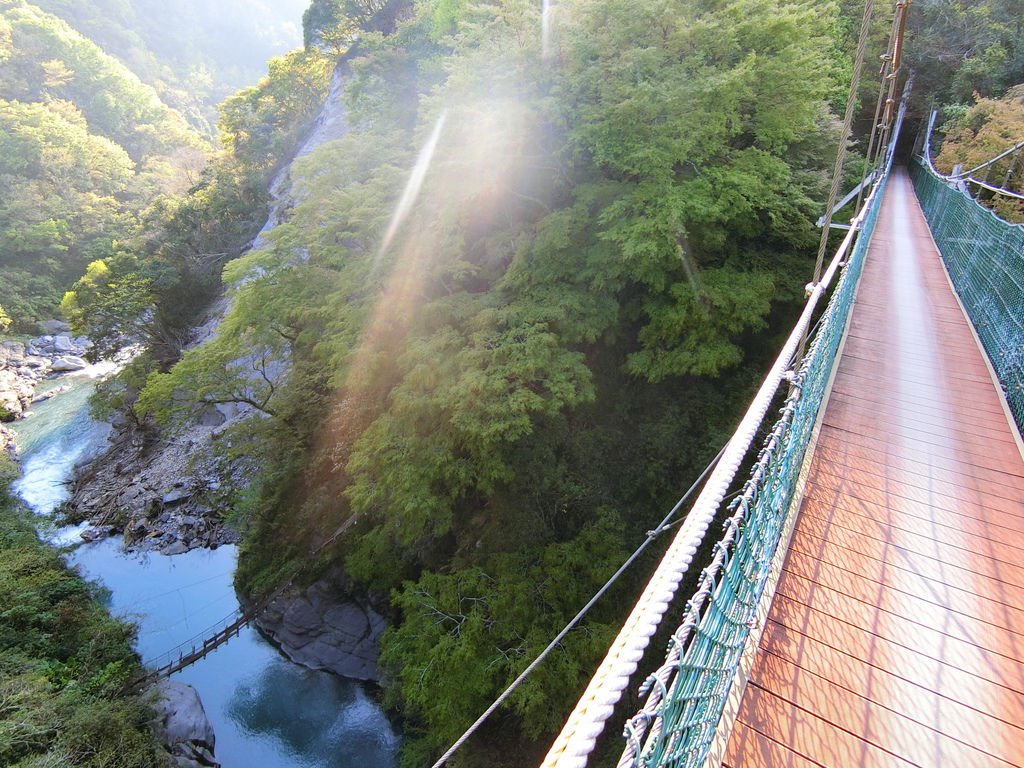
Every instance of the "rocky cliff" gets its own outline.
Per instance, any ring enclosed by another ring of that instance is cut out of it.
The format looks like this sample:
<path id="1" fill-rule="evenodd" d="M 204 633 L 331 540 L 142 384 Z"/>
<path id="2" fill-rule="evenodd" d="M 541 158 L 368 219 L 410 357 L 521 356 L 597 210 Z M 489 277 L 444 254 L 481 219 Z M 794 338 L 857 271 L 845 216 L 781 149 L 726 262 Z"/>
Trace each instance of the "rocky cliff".
<path id="1" fill-rule="evenodd" d="M 123 530 L 127 548 L 172 554 L 234 541 L 236 536 L 221 516 L 227 505 L 226 494 L 245 487 L 247 477 L 258 469 L 242 460 L 222 461 L 220 447 L 230 440 L 231 428 L 253 415 L 253 410 L 243 405 L 220 405 L 207 409 L 197 421 L 170 438 L 124 420 L 116 422 L 111 449 L 79 470 L 65 514 L 71 520 L 90 520 L 94 526 L 83 535 L 92 538 Z M 256 624 L 294 662 L 355 679 L 376 680 L 380 636 L 386 626 L 385 618 L 364 597 L 352 594 L 342 573 L 332 573 L 307 588 L 288 590 L 272 604 Z M 308 137 L 295 156 L 306 156 L 323 144 L 343 137 L 349 131 L 343 93 L 349 71 L 344 60 L 334 73 L 328 98 Z M 250 247 L 263 247 L 268 232 L 287 219 L 295 197 L 289 165 L 276 174 L 270 188 L 272 202 L 267 222 Z M 204 322 L 195 329 L 193 347 L 210 339 L 230 305 L 225 297 L 214 304 Z"/>

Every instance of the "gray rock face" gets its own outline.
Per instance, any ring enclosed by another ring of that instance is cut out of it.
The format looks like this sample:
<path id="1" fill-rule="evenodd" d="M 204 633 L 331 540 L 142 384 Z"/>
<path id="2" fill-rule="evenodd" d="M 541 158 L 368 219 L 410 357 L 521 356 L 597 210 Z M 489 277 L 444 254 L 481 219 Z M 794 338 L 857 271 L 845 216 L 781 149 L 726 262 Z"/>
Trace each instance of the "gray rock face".
<path id="1" fill-rule="evenodd" d="M 99 526 L 97 527 L 89 527 L 81 532 L 80 537 L 87 542 L 95 542 L 111 536 L 115 531 L 114 526 Z"/>
<path id="2" fill-rule="evenodd" d="M 380 651 L 380 637 L 387 625 L 386 619 L 361 599 L 349 594 L 335 580 L 321 580 L 302 591 L 289 592 L 271 604 L 257 622 L 260 629 L 293 661 L 309 668 L 329 671 L 347 678 L 370 681 L 378 681 L 377 661 Z"/>
<path id="3" fill-rule="evenodd" d="M 37 384 L 48 373 L 50 365 L 49 360 L 28 355 L 25 345 L 15 341 L 0 342 L 0 423 L 12 421 L 22 417 L 33 401 Z M 13 458 L 15 454 L 14 445 L 14 432 L 0 425 L 0 450 L 5 451 Z"/>
<path id="4" fill-rule="evenodd" d="M 75 352 L 76 348 L 69 335 L 56 335 L 54 339 L 53 345 L 55 352 L 63 354 L 69 354 Z"/>
<path id="5" fill-rule="evenodd" d="M 66 333 L 70 331 L 70 327 L 66 322 L 54 319 L 45 321 L 42 323 L 42 327 L 45 333 L 49 335 Z"/>
<path id="6" fill-rule="evenodd" d="M 179 768 L 220 768 L 214 757 L 215 735 L 199 696 L 191 686 L 173 680 L 162 680 L 153 687 L 156 716 L 154 723 L 155 729 L 172 758 L 173 764 Z"/>
<path id="7" fill-rule="evenodd" d="M 164 494 L 161 499 L 164 506 L 171 506 L 179 504 L 191 498 L 196 492 L 187 488 L 175 488 Z"/>
<path id="8" fill-rule="evenodd" d="M 199 426 L 218 427 L 222 425 L 228 420 L 229 416 L 224 414 L 214 405 L 203 410 L 198 419 Z"/>

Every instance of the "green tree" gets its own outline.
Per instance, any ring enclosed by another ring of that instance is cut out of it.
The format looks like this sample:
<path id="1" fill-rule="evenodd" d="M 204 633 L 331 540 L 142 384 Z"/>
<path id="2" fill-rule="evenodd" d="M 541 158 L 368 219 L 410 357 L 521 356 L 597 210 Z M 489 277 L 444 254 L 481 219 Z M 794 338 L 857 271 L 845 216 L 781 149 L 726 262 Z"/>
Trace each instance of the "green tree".
<path id="1" fill-rule="evenodd" d="M 447 748 L 480 713 L 480 704 L 489 700 L 532 661 L 623 560 L 626 554 L 619 543 L 623 530 L 607 510 L 573 540 L 547 546 L 539 552 L 506 554 L 450 574 L 424 573 L 417 581 L 405 583 L 393 601 L 402 612 L 403 622 L 387 634 L 382 663 L 402 684 L 390 690 L 408 716 L 415 717 L 413 750 L 405 753 L 403 764 L 428 764 L 432 750 Z M 575 699 L 580 678 L 602 657 L 618 628 L 606 618 L 616 612 L 604 610 L 569 634 L 555 653 L 512 696 L 507 707 L 518 716 L 525 734 L 532 739 L 546 736 Z M 492 756 L 495 765 L 505 762 Z"/>
<path id="2" fill-rule="evenodd" d="M 0 297 L 20 321 L 28 324 L 43 314 L 52 314 L 62 287 L 72 281 L 89 261 L 106 253 L 131 220 L 130 208 L 123 200 L 133 173 L 133 164 L 125 152 L 108 139 L 90 134 L 83 116 L 67 103 L 27 104 L 0 100 L 0 263 L 8 278 L 0 288 Z"/>
<path id="3" fill-rule="evenodd" d="M 268 75 L 256 86 L 246 88 L 225 101 L 221 106 L 219 127 L 222 142 L 235 161 L 250 169 L 264 171 L 289 158 L 289 153 L 305 134 L 323 103 L 329 84 L 331 63 L 322 57 L 305 51 L 295 51 L 286 56 L 273 59 L 268 63 Z"/>
<path id="4" fill-rule="evenodd" d="M 400 9 L 409 5 L 408 0 L 313 0 L 302 16 L 304 42 L 307 49 L 321 49 L 337 55 L 344 53 L 361 31 L 390 32 L 395 22 L 396 15 Z"/>
<path id="5" fill-rule="evenodd" d="M 966 170 L 983 164 L 1017 145 L 1024 134 L 1024 84 L 1011 89 L 1002 99 L 978 98 L 973 106 L 957 115 L 943 126 L 942 150 L 935 158 L 936 167 L 944 173 L 951 173 L 956 166 Z M 1010 155 L 978 172 L 982 181 L 1024 195 L 1024 149 Z M 978 200 L 993 208 L 1001 217 L 1011 222 L 1024 223 L 1024 201 L 975 188 Z"/>
<path id="6" fill-rule="evenodd" d="M 957 0 L 921 0 L 910 5 L 907 54 L 909 66 L 918 73 L 914 88 L 927 99 L 940 103 L 969 104 L 974 93 L 987 97 L 998 97 L 1009 87 L 1024 80 L 1024 27 L 1021 23 L 1021 8 L 1017 0 L 980 0 L 968 3 Z"/>

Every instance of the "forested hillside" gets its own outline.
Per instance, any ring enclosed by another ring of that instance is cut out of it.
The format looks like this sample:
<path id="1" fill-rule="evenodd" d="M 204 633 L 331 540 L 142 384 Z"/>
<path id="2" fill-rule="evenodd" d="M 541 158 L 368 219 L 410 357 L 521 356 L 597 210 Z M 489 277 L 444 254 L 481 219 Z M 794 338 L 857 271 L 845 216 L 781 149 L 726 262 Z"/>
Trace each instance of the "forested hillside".
<path id="1" fill-rule="evenodd" d="M 16 330 L 32 331 L 39 320 L 57 315 L 62 295 L 81 277 L 79 294 L 66 300 L 64 310 L 77 327 L 95 334 L 98 354 L 108 353 L 130 340 L 145 342 L 159 361 L 176 359 L 196 316 L 217 295 L 221 265 L 238 255 L 264 221 L 267 190 L 272 173 L 298 142 L 325 95 L 329 66 L 323 58 L 299 53 L 271 61 L 269 74 L 225 102 L 219 141 L 226 149 L 214 154 L 213 145 L 122 62 L 62 20 L 23 0 L 5 0 L 0 6 L 0 115 L 4 148 L 0 171 L 0 262 L 6 278 L 0 289 L 0 302 Z M 98 25 L 105 5 L 76 3 L 71 17 L 85 29 Z M 99 25 L 109 38 L 118 25 Z M 118 322 L 135 309 L 131 324 Z M 166 5 L 163 19 L 178 6 Z"/>
<path id="2" fill-rule="evenodd" d="M 205 164 L 209 146 L 178 113 L 164 105 L 154 91 L 120 63 L 62 21 L 21 0 L 5 0 L 0 5 L 0 233 L 0 264 L 6 277 L 0 289 L 0 301 L 19 329 L 31 329 L 37 320 L 54 316 L 61 294 L 91 261 L 110 255 L 118 241 L 127 235 L 142 211 L 158 197 L 181 195 L 193 184 Z"/>
<path id="3" fill-rule="evenodd" d="M 302 41 L 301 18 L 308 0 L 172 0 L 38 0 L 34 5 L 67 21 L 70 25 L 126 64 L 132 71 L 157 90 L 163 100 L 189 118 L 197 128 L 209 130 L 216 126 L 218 104 L 238 90 L 255 84 L 264 75 L 268 59 L 298 47 Z"/>
<path id="4" fill-rule="evenodd" d="M 103 3 L 36 3 L 4 0 L 0 2 L 0 332 L 37 333 L 40 321 L 64 314 L 79 328 L 94 332 L 96 357 L 116 352 L 126 344 L 143 343 L 147 350 L 137 363 L 158 366 L 177 359 L 198 315 L 218 295 L 221 265 L 240 254 L 265 220 L 269 181 L 305 134 L 324 99 L 332 62 L 300 51 L 267 62 L 264 49 L 249 51 L 248 65 L 232 52 L 223 60 L 238 63 L 238 84 L 219 79 L 215 88 L 179 101 L 162 99 L 177 70 L 140 48 L 137 72 L 117 44 L 119 31 L 132 43 L 133 31 L 98 13 Z M 134 649 L 135 627 L 107 614 L 107 594 L 81 578 L 35 530 L 39 522 L 8 490 L 20 471 L 8 452 L 13 434 L 3 426 L 0 445 L 0 765 L 157 767 L 174 763 L 167 751 L 182 748 L 180 734 L 159 733 L 170 718 L 186 719 L 179 707 L 137 687 L 143 672 Z M 1 338 L 4 396 L 12 384 L 28 409 L 34 385 L 47 369 L 26 373 L 23 343 Z M 214 107 L 210 94 L 232 92 L 247 81 L 253 84 L 227 101 L 217 150 L 202 113 L 185 114 L 169 105 Z M 191 27 L 173 16 L 185 3 L 155 3 L 153 17 L 188 40 Z M 298 42 L 302 9 L 295 9 L 288 36 Z M 204 45 L 214 49 L 224 29 L 206 29 L 213 35 Z M 67 15 L 74 25 L 43 10 L 43 4 Z M 41 400 L 61 395 L 68 385 L 54 386 Z M 15 415 L 0 405 L 0 421 L 9 422 Z M 110 3 L 125 12 L 142 4 Z M 246 35 L 234 35 L 230 42 L 247 46 Z M 198 72 L 205 60 L 190 52 Z"/>

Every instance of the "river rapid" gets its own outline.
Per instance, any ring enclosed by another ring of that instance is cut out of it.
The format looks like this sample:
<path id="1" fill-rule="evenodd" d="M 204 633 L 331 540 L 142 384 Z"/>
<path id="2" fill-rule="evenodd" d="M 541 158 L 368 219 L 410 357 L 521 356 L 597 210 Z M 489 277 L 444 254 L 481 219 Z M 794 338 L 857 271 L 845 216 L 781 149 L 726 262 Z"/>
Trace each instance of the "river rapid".
<path id="1" fill-rule="evenodd" d="M 41 533 L 57 545 L 72 547 L 67 557 L 88 577 L 108 589 L 110 610 L 139 624 L 137 648 L 144 660 L 159 655 L 230 615 L 239 605 L 232 584 L 238 550 L 232 545 L 171 556 L 157 554 L 135 555 L 123 553 L 119 536 L 91 544 L 81 543 L 80 527 L 57 529 L 50 521 L 53 511 L 67 496 L 66 485 L 76 464 L 103 449 L 110 427 L 90 418 L 87 403 L 95 378 L 107 371 L 94 366 L 79 374 L 45 382 L 41 390 L 58 389 L 58 395 L 34 406 L 27 418 L 14 424 L 24 473 L 14 489 L 39 517 Z M 192 685 L 201 697 L 216 734 L 216 759 L 226 768 L 392 768 L 397 765 L 398 735 L 364 684 L 325 673 L 307 670 L 288 661 L 250 626 L 228 644 L 173 678 Z"/>

